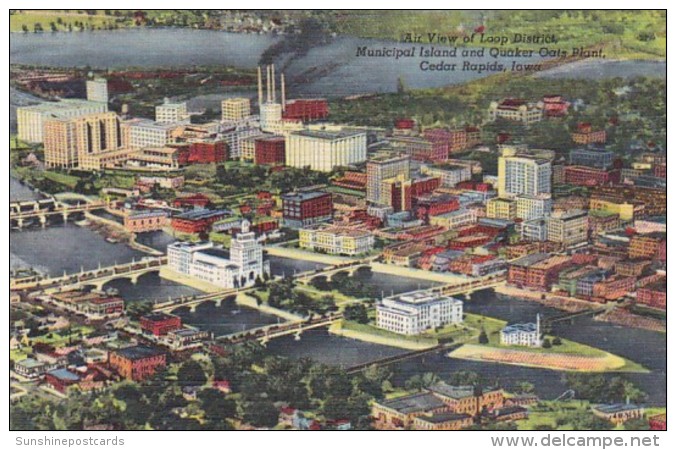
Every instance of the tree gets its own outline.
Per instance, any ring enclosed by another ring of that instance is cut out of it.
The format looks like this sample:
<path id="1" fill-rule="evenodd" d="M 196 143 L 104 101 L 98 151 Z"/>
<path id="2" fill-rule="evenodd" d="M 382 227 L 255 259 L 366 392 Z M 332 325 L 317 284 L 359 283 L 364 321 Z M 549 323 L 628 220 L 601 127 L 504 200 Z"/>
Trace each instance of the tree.
<path id="1" fill-rule="evenodd" d="M 177 375 L 178 384 L 189 386 L 201 386 L 205 384 L 207 380 L 207 377 L 201 363 L 191 359 L 183 363 L 179 369 Z"/>
<path id="2" fill-rule="evenodd" d="M 478 340 L 480 344 L 484 344 L 484 345 L 489 343 L 489 340 L 485 330 L 482 329 L 482 330 L 479 336 Z"/>
<path id="3" fill-rule="evenodd" d="M 272 402 L 272 401 L 264 399 L 260 399 L 256 401 L 247 401 L 242 404 L 242 416 L 244 421 L 256 427 L 265 427 L 270 428 L 276 426 L 279 420 L 279 412 Z"/>
<path id="4" fill-rule="evenodd" d="M 349 321 L 354 321 L 361 324 L 365 324 L 369 322 L 367 307 L 362 303 L 352 303 L 354 304 L 347 305 L 344 310 L 344 318 Z"/>
<path id="5" fill-rule="evenodd" d="M 535 386 L 531 383 L 526 381 L 522 381 L 518 383 L 517 382 L 516 390 L 518 393 L 523 394 L 530 394 L 534 392 L 534 390 Z"/>
<path id="6" fill-rule="evenodd" d="M 463 370 L 457 371 L 451 374 L 449 378 L 449 384 L 458 386 L 459 385 L 476 385 L 480 383 L 480 377 L 478 373 L 472 371 Z"/>
<path id="7" fill-rule="evenodd" d="M 545 338 L 542 343 L 542 347 L 546 349 L 548 349 L 552 347 L 552 345 L 551 341 L 547 338 Z"/>
<path id="8" fill-rule="evenodd" d="M 202 390 L 198 394 L 201 408 L 204 412 L 205 418 L 209 421 L 215 423 L 221 423 L 227 418 L 235 417 L 236 411 L 236 405 L 234 401 L 228 398 L 220 391 L 216 389 L 211 388 Z"/>
<path id="9" fill-rule="evenodd" d="M 556 336 L 558 337 L 554 337 L 553 341 L 552 339 L 552 343 L 554 346 L 558 346 L 562 345 L 562 341 L 561 341 L 560 337 Z"/>
<path id="10" fill-rule="evenodd" d="M 632 419 L 628 420 L 623 423 L 623 429 L 628 430 L 639 431 L 650 430 L 650 425 L 648 421 L 642 418 L 638 418 L 636 419 Z"/>

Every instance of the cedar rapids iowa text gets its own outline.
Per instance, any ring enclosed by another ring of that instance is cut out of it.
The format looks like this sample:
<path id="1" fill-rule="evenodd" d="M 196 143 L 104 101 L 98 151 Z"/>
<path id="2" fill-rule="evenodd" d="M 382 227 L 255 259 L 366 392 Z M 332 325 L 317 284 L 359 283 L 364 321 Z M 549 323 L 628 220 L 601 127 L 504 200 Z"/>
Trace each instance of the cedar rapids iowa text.
<path id="1" fill-rule="evenodd" d="M 584 47 L 576 47 L 569 50 L 559 48 L 543 47 L 539 49 L 525 49 L 517 47 L 483 47 L 475 48 L 422 46 L 395 46 L 389 47 L 385 46 L 376 48 L 367 46 L 361 46 L 356 48 L 356 57 L 392 58 L 396 60 L 408 58 L 493 58 L 497 61 L 491 63 L 478 63 L 470 61 L 462 61 L 458 63 L 441 60 L 435 61 L 424 60 L 420 62 L 420 69 L 424 71 L 473 71 L 477 72 L 490 71 L 498 72 L 508 70 L 503 64 L 497 62 L 498 58 L 533 58 L 538 56 L 542 58 L 606 58 L 603 49 L 588 49 Z M 535 71 L 542 70 L 542 64 L 524 64 L 512 60 L 510 71 Z M 554 36 L 550 36 L 547 41 L 555 41 Z M 519 42 L 536 42 L 533 39 Z M 449 43 L 448 39 L 443 43 Z M 484 40 L 480 43 L 488 42 Z"/>

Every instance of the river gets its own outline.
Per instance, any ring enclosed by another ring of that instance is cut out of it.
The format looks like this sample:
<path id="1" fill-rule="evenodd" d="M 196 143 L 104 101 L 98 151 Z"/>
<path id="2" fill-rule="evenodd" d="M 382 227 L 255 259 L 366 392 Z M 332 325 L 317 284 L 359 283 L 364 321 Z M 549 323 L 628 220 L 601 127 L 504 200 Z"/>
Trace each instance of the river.
<path id="1" fill-rule="evenodd" d="M 131 30 L 72 33 L 13 33 L 10 40 L 10 63 L 44 65 L 62 67 L 87 66 L 98 68 L 144 67 L 181 67 L 199 65 L 215 65 L 254 69 L 267 49 L 287 38 L 272 35 L 240 34 L 203 30 L 173 29 L 141 29 Z M 287 76 L 287 94 L 290 98 L 317 95 L 333 97 L 369 93 L 396 92 L 399 79 L 410 89 L 442 87 L 490 75 L 491 72 L 478 73 L 470 70 L 440 71 L 421 71 L 420 64 L 423 60 L 453 62 L 463 59 L 473 63 L 488 63 L 496 61 L 510 67 L 514 58 L 507 57 L 493 58 L 487 55 L 482 57 L 426 58 L 417 55 L 398 59 L 383 57 L 357 57 L 357 49 L 364 47 L 375 49 L 398 47 L 404 49 L 415 45 L 381 40 L 340 36 L 327 38 L 323 42 L 275 55 L 275 61 Z M 543 73 L 551 77 L 568 76 L 589 78 L 644 75 L 666 76 L 666 64 L 649 61 L 612 61 L 588 61 L 569 66 L 577 70 L 567 71 L 568 65 Z M 516 62 L 527 63 L 543 60 L 538 55 L 531 58 L 518 58 Z"/>
<path id="2" fill-rule="evenodd" d="M 111 244 L 92 231 L 69 222 L 65 224 L 53 224 L 44 229 L 38 227 L 10 232 L 10 264 L 11 268 L 30 266 L 52 275 L 84 269 L 139 259 L 143 254 L 121 243 Z M 571 324 L 559 323 L 554 327 L 553 334 L 603 349 L 631 359 L 649 369 L 649 374 L 623 374 L 649 395 L 649 405 L 666 405 L 666 335 L 594 321 L 590 318 L 578 318 Z M 451 359 L 441 352 L 393 364 L 394 382 L 401 383 L 414 374 L 434 372 L 443 377 L 457 370 L 474 370 L 489 380 L 496 380 L 509 389 L 522 380 L 535 384 L 536 393 L 544 398 L 554 398 L 566 390 L 560 372 L 541 369 Z M 345 367 L 368 362 L 403 352 L 399 349 L 330 335 L 326 329 L 305 332 L 299 341 L 290 336 L 267 343 L 269 353 L 290 357 L 309 357 L 318 361 Z M 192 314 L 187 308 L 176 310 L 185 322 L 220 335 L 278 322 L 277 318 L 247 307 L 239 307 L 230 301 L 224 301 L 219 308 L 210 303 L 202 305 Z M 538 312 L 546 318 L 559 312 L 536 303 L 513 299 L 500 299 L 490 289 L 473 294 L 465 306 L 466 311 L 504 319 L 511 322 L 532 321 Z M 160 278 L 156 273 L 141 276 L 135 285 L 123 279 L 110 282 L 105 286 L 115 288 L 125 300 L 155 299 L 198 294 L 197 290 Z M 361 274 L 361 279 L 385 294 L 404 292 L 434 285 L 417 280 L 374 273 Z M 322 266 L 312 262 L 270 257 L 272 273 L 279 275 L 314 269 Z M 10 200 L 29 199 L 36 196 L 31 190 L 10 178 Z M 154 233 L 141 237 L 160 250 L 173 239 L 162 233 Z"/>

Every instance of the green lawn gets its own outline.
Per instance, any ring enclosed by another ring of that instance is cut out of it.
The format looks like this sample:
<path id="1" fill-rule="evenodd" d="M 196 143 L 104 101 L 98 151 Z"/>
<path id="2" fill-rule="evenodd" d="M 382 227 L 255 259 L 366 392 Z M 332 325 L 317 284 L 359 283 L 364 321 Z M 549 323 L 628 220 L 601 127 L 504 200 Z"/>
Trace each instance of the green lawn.
<path id="1" fill-rule="evenodd" d="M 43 174 L 44 178 L 48 179 L 55 182 L 66 186 L 70 188 L 74 188 L 77 182 L 81 179 L 77 177 L 57 172 L 45 171 L 41 174 Z"/>

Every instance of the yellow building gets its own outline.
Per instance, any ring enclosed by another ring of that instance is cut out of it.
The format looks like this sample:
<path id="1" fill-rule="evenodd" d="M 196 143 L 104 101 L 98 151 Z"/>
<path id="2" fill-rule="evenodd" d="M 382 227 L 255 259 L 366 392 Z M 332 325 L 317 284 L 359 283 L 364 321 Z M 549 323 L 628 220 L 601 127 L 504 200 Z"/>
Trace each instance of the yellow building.
<path id="1" fill-rule="evenodd" d="M 230 98 L 224 100 L 221 102 L 222 112 L 222 120 L 236 121 L 241 120 L 251 115 L 250 99 L 246 98 Z"/>
<path id="2" fill-rule="evenodd" d="M 486 216 L 489 218 L 512 220 L 517 217 L 517 204 L 513 199 L 493 198 L 487 201 L 486 206 Z"/>
<path id="3" fill-rule="evenodd" d="M 630 221 L 634 219 L 634 217 L 642 215 L 644 208 L 644 204 L 636 204 L 625 202 L 621 203 L 617 201 L 594 198 L 590 199 L 589 210 L 591 211 L 596 210 L 611 214 L 618 214 L 621 221 Z"/>
<path id="4" fill-rule="evenodd" d="M 43 134 L 45 154 L 45 162 L 48 167 L 61 167 L 70 168 L 79 167 L 79 160 L 98 153 L 119 149 L 123 147 L 123 139 L 121 126 L 119 118 L 115 112 L 105 112 L 70 118 L 56 118 L 45 120 Z"/>
<path id="5" fill-rule="evenodd" d="M 331 254 L 348 255 L 353 256 L 369 252 L 373 249 L 374 241 L 374 237 L 372 233 L 366 230 L 322 224 L 306 228 L 299 229 L 299 246 L 309 250 Z"/>

